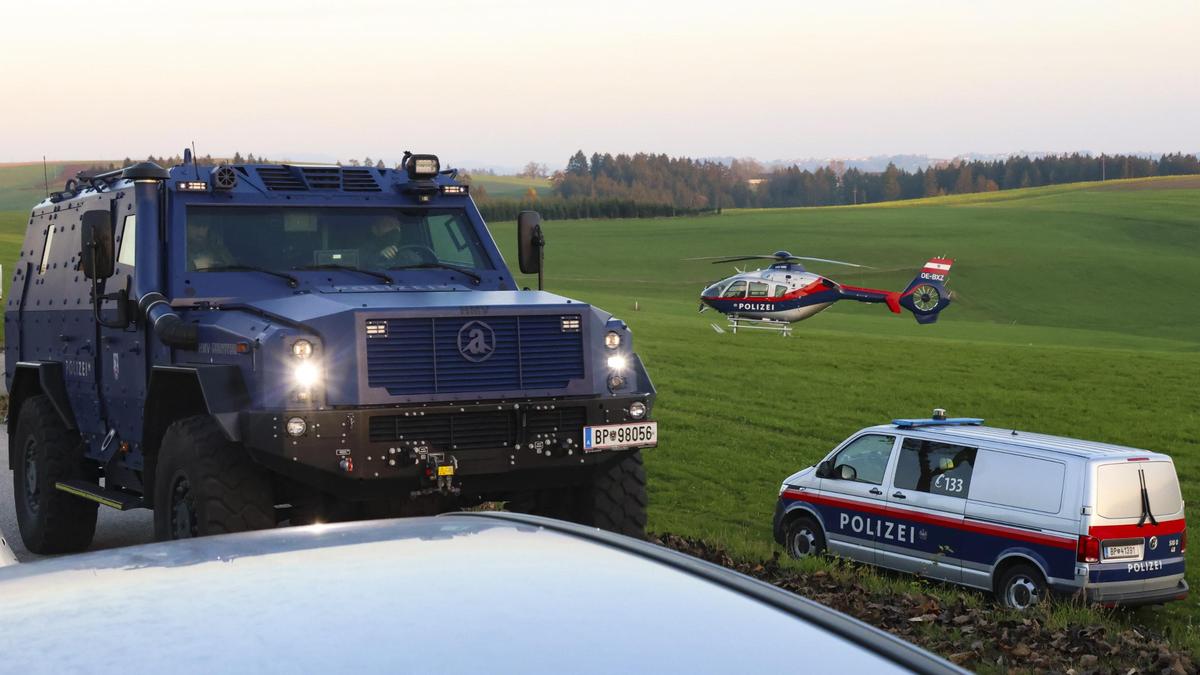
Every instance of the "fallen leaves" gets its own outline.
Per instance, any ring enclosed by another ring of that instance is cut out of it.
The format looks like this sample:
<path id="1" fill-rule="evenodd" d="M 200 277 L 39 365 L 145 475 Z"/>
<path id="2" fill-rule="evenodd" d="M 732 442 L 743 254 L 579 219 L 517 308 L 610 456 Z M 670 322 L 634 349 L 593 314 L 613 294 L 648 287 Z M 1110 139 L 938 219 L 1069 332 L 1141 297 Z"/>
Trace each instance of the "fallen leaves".
<path id="1" fill-rule="evenodd" d="M 1188 652 L 1173 649 L 1169 642 L 1145 629 L 1128 628 L 1117 633 L 1102 625 L 1072 625 L 1051 630 L 1038 615 L 1022 617 L 1000 609 L 988 601 L 968 603 L 966 593 L 949 600 L 924 592 L 897 593 L 863 584 L 859 574 L 842 574 L 819 570 L 807 574 L 780 566 L 779 553 L 768 560 L 746 562 L 734 560 L 723 548 L 673 535 L 652 537 L 656 543 L 729 568 L 809 598 L 895 634 L 968 669 L 1074 673 L 1080 675 L 1096 673 L 1197 675 L 1197 666 Z"/>

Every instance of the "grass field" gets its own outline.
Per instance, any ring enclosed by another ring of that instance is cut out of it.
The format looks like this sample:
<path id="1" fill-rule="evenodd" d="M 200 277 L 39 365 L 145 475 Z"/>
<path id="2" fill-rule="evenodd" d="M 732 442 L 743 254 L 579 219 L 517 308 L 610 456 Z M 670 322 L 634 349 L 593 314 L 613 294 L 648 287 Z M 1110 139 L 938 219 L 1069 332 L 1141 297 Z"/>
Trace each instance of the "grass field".
<path id="1" fill-rule="evenodd" d="M 812 463 L 853 431 L 897 417 L 926 415 L 936 406 L 955 414 L 986 417 L 989 424 L 1073 436 L 1165 451 L 1176 459 L 1192 523 L 1200 500 L 1200 302 L 1200 186 L 1176 178 L 1044 189 L 882 206 L 735 212 L 701 218 L 547 223 L 547 288 L 597 304 L 628 321 L 659 394 L 655 415 L 661 424 L 661 448 L 647 452 L 652 530 L 711 539 L 745 556 L 771 555 L 771 512 L 782 478 Z M 879 306 L 843 303 L 796 327 L 792 339 L 766 334 L 717 335 L 708 325 L 721 317 L 697 312 L 697 295 L 705 283 L 733 273 L 733 267 L 681 261 L 694 256 L 771 252 L 782 247 L 796 254 L 856 261 L 879 269 L 865 272 L 814 264 L 812 269 L 853 284 L 901 289 L 928 256 L 942 253 L 957 259 L 949 284 L 959 298 L 934 326 L 918 326 L 908 314 L 895 317 Z M 1143 623 L 1196 650 L 1200 645 L 1195 599 L 1162 608 L 1145 608 L 1111 620 Z M 510 261 L 515 261 L 513 224 L 492 226 Z M 1189 555 L 1189 584 L 1200 580 L 1196 546 Z M 916 582 L 893 580 L 900 590 Z"/>
<path id="2" fill-rule="evenodd" d="M 769 556 L 774 549 L 769 524 L 779 484 L 786 475 L 813 462 L 857 428 L 945 406 L 952 414 L 985 417 L 992 425 L 1068 435 L 1164 451 L 1175 456 L 1193 523 L 1200 498 L 1200 302 L 1200 184 L 1189 178 L 1119 181 L 855 207 L 727 212 L 719 216 L 646 220 L 547 222 L 547 289 L 599 305 L 628 321 L 660 396 L 655 412 L 661 426 L 661 447 L 647 452 L 652 530 L 710 539 L 743 556 Z M 812 269 L 851 284 L 901 289 L 930 255 L 946 255 L 957 259 L 949 284 L 958 298 L 934 326 L 918 326 L 909 315 L 893 316 L 882 306 L 841 303 L 796 328 L 790 340 L 767 334 L 717 335 L 708 325 L 722 318 L 711 311 L 697 316 L 697 294 L 706 283 L 733 273 L 733 267 L 682 261 L 697 256 L 767 253 L 783 248 L 797 254 L 854 261 L 877 269 L 863 271 L 814 264 Z M 1200 652 L 1196 601 L 1100 617 L 1099 621 L 1145 624 Z M 0 213 L 0 260 L 9 276 L 28 214 L 26 210 Z M 491 229 L 514 265 L 515 225 L 501 222 Z M 1189 584 L 1200 582 L 1196 545 L 1189 555 Z M 920 582 L 884 576 L 881 581 L 903 590 Z M 1063 608 L 1063 616 L 1078 619 L 1080 610 Z"/>
<path id="3" fill-rule="evenodd" d="M 473 185 L 480 185 L 485 188 L 489 197 L 498 198 L 519 199 L 523 198 L 530 187 L 534 188 L 538 193 L 539 197 L 545 197 L 551 194 L 552 188 L 549 179 L 517 177 L 519 176 L 498 176 L 480 174 L 472 176 L 471 181 Z"/>

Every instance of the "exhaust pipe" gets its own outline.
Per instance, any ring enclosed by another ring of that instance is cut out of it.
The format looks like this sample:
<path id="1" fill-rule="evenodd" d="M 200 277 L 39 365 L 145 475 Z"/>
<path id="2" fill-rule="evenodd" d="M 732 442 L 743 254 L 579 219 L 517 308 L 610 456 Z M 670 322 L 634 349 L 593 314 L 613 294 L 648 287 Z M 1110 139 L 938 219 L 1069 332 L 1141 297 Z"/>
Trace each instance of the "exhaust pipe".
<path id="1" fill-rule="evenodd" d="M 161 186 L 169 177 L 169 172 L 156 164 L 149 162 L 142 162 L 126 168 L 121 176 L 134 182 L 134 197 L 139 229 L 142 233 L 135 241 L 137 263 L 133 290 L 140 312 L 160 340 L 168 346 L 193 351 L 198 348 L 198 331 L 196 325 L 186 323 L 171 307 L 163 292 L 163 271 L 162 246 L 158 236 L 151 236 L 163 231 L 161 225 L 162 219 Z"/>

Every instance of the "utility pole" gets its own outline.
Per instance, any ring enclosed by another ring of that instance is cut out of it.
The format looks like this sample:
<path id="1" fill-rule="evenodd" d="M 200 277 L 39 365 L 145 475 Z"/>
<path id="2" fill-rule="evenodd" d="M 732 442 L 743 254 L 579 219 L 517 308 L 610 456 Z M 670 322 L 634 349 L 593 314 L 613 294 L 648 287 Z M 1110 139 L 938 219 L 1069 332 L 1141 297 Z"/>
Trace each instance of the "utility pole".
<path id="1" fill-rule="evenodd" d="M 1100 160 L 1101 158 L 1101 165 L 1102 173 L 1101 180 L 1102 182 L 1106 180 L 1106 175 L 1105 156 L 1106 155 L 1102 154 Z"/>

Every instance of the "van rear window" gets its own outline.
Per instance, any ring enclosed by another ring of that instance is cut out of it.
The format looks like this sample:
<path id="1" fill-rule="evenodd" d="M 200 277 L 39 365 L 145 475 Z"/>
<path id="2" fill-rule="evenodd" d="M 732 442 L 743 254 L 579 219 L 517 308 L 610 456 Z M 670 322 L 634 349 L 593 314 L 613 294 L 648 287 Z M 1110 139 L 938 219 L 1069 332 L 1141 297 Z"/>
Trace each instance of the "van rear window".
<path id="1" fill-rule="evenodd" d="M 1004 452 L 981 449 L 977 456 L 973 482 L 969 497 L 973 501 L 1050 513 L 1060 513 L 1064 486 L 1065 466 L 1060 462 Z"/>
<path id="2" fill-rule="evenodd" d="M 1096 501 L 1096 512 L 1100 517 L 1114 519 L 1139 518 L 1143 513 L 1141 486 L 1143 476 L 1152 513 L 1155 517 L 1174 515 L 1182 509 L 1182 498 L 1177 478 L 1172 463 L 1163 461 L 1152 462 L 1130 462 L 1103 465 L 1097 468 Z"/>

